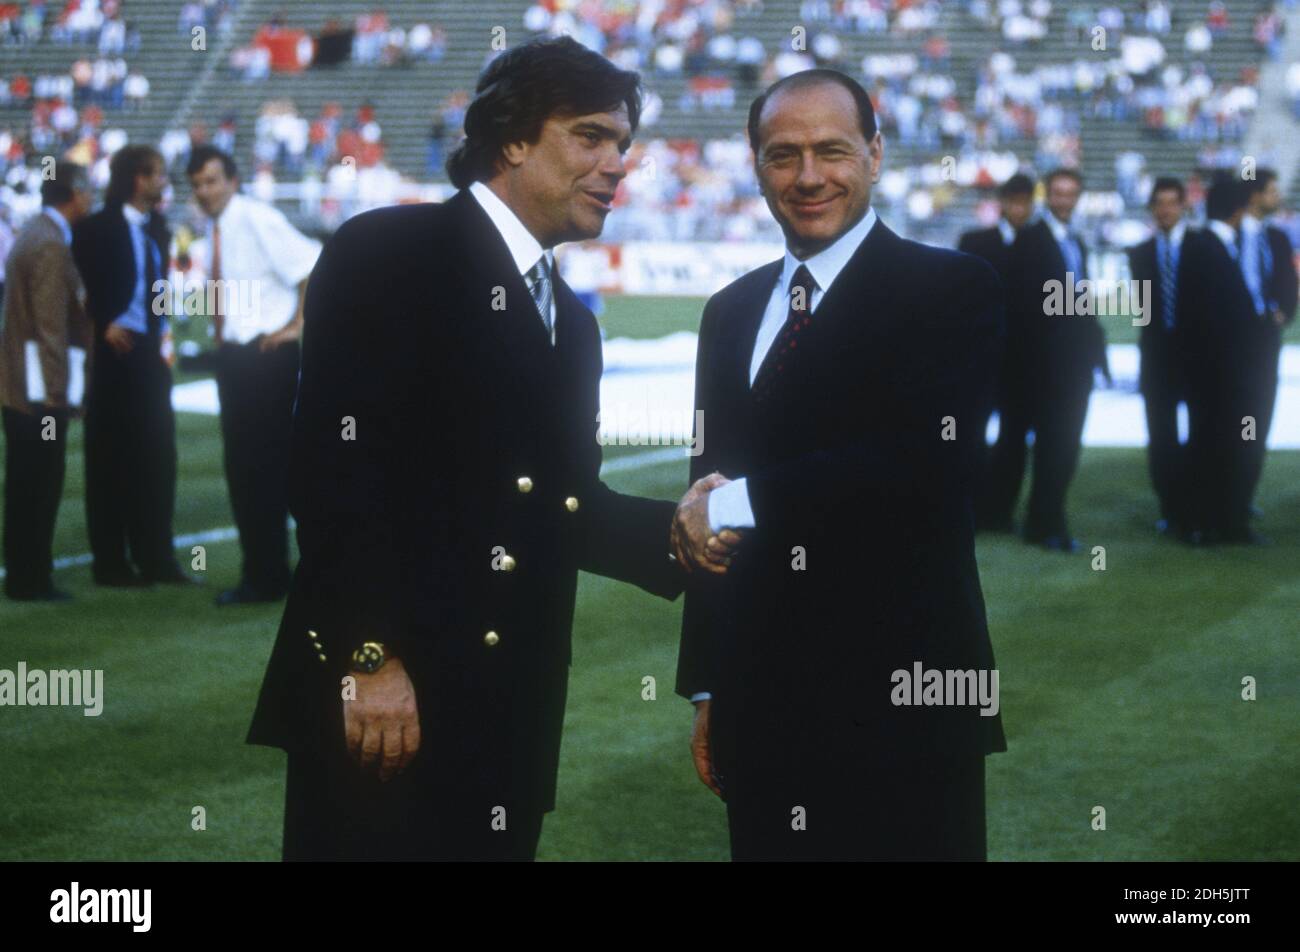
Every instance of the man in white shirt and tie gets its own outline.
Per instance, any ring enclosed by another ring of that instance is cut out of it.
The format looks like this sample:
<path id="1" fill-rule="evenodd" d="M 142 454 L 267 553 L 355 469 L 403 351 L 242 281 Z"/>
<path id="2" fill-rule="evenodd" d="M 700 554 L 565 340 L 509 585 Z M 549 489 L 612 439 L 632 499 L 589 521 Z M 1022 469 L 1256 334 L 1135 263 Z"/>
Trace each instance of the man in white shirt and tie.
<path id="1" fill-rule="evenodd" d="M 1154 227 L 1151 236 L 1128 252 L 1131 279 L 1149 287 L 1147 319 L 1140 331 L 1139 348 L 1141 359 L 1138 387 L 1144 399 L 1148 436 L 1148 462 L 1153 488 L 1159 502 L 1160 516 L 1157 532 L 1183 538 L 1189 530 L 1188 492 L 1190 484 L 1184 445 L 1180 442 L 1178 428 L 1178 405 L 1187 400 L 1187 360 L 1183 335 L 1177 321 L 1183 259 L 1182 252 L 1188 228 L 1183 218 L 1187 194 L 1183 182 L 1174 176 L 1155 179 L 1148 201 Z"/>
<path id="2" fill-rule="evenodd" d="M 1282 199 L 1276 171 L 1268 168 L 1258 168 L 1254 179 L 1243 182 L 1247 198 L 1247 208 L 1241 222 L 1242 268 L 1259 320 L 1253 324 L 1254 343 L 1250 358 L 1251 378 L 1256 384 L 1252 410 L 1257 422 L 1256 440 L 1251 443 L 1246 480 L 1252 500 L 1262 474 L 1277 395 L 1283 328 L 1295 319 L 1299 286 L 1293 247 L 1285 231 L 1268 223 L 1269 217 L 1280 211 Z"/>
<path id="3" fill-rule="evenodd" d="M 1007 298 L 1009 337 L 1025 341 L 1028 412 L 1019 418 L 1005 417 L 991 461 L 983 508 L 985 524 L 1011 528 L 1027 460 L 1026 437 L 1029 430 L 1034 432 L 1032 482 L 1023 523 L 1024 540 L 1050 551 L 1073 553 L 1080 546 L 1069 530 L 1066 504 L 1068 489 L 1077 467 L 1095 367 L 1107 373 L 1104 334 L 1095 315 L 1052 313 L 1050 287 L 1057 287 L 1056 298 L 1073 295 L 1087 275 L 1088 250 L 1072 218 L 1083 191 L 1083 180 L 1077 169 L 1057 168 L 1044 177 L 1045 203 L 1040 217 L 1020 230 L 1015 241 Z"/>
<path id="4" fill-rule="evenodd" d="M 990 671 L 993 663 L 973 549 L 973 494 L 982 440 L 981 408 L 987 405 L 1003 328 L 999 283 L 991 265 L 974 256 L 905 241 L 889 229 L 871 206 L 872 185 L 879 177 L 884 149 L 869 96 L 853 78 L 816 68 L 782 79 L 751 105 L 748 131 L 762 193 L 787 240 L 784 257 L 742 277 L 708 300 L 700 327 L 695 408 L 711 434 L 692 461 L 693 486 L 674 517 L 677 555 L 697 580 L 687 588 L 675 691 L 696 703 L 692 750 L 699 779 L 726 801 L 733 860 L 854 860 L 985 859 L 984 755 L 1006 747 L 998 713 L 959 703 L 942 708 L 903 706 L 891 697 L 891 673 L 914 667 Z"/>
<path id="5" fill-rule="evenodd" d="M 113 154 L 103 208 L 80 222 L 74 230 L 72 251 L 86 289 L 86 307 L 96 326 L 94 372 L 85 401 L 86 524 L 93 558 L 92 575 L 98 586 L 192 585 L 198 580 L 182 570 L 175 556 L 172 528 L 178 460 L 171 395 L 172 377 L 165 346 L 166 322 L 157 289 L 168 270 L 170 234 L 160 208 L 168 183 L 164 158 L 148 145 L 126 145 Z"/>
<path id="6" fill-rule="evenodd" d="M 193 150 L 187 168 L 195 198 L 207 219 L 206 249 L 214 336 L 217 349 L 217 371 L 227 482 L 244 558 L 239 585 L 216 596 L 220 606 L 280 600 L 287 592 L 291 575 L 288 534 L 288 462 L 293 404 L 296 391 L 303 303 L 307 281 L 321 250 L 320 243 L 299 233 L 279 210 L 241 194 L 236 164 L 229 155 L 210 145 Z"/>

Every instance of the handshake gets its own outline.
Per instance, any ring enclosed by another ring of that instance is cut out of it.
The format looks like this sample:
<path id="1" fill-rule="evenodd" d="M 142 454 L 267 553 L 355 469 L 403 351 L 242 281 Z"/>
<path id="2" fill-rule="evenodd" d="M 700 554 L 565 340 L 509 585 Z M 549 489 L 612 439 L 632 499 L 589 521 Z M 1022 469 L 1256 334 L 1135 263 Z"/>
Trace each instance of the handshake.
<path id="1" fill-rule="evenodd" d="M 742 533 L 724 527 L 718 534 L 711 530 L 709 515 L 709 496 L 712 491 L 731 481 L 716 471 L 694 483 L 679 502 L 673 520 L 670 535 L 671 549 L 678 563 L 687 574 L 702 571 L 717 575 L 725 574 L 730 564 L 733 553 L 742 540 Z"/>

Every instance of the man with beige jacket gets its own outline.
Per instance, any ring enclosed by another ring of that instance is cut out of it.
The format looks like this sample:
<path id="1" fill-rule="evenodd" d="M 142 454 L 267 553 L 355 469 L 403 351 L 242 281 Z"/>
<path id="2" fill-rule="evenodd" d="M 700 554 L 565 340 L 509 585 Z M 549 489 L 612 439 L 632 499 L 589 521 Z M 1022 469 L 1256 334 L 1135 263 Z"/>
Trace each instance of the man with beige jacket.
<path id="1" fill-rule="evenodd" d="M 87 358 L 93 338 L 93 327 L 84 309 L 84 289 L 70 251 L 73 226 L 89 212 L 93 193 L 84 167 L 61 162 L 55 164 L 53 177 L 42 183 L 42 211 L 21 229 L 6 263 L 6 290 L 0 322 L 0 398 L 5 436 L 4 531 L 5 591 L 9 598 L 21 601 L 65 601 L 71 596 L 54 589 L 51 581 L 53 534 L 64 481 L 67 433 L 71 417 L 79 414 L 88 371 Z"/>

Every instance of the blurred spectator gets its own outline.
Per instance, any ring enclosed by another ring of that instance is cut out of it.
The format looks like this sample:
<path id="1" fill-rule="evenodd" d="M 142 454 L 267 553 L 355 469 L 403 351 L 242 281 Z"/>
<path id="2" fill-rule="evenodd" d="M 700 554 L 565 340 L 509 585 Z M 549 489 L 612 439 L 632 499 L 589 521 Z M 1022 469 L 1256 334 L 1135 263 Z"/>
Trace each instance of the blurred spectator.
<path id="1" fill-rule="evenodd" d="M 1214 37 L 1218 38 L 1227 33 L 1229 26 L 1229 17 L 1226 4 L 1218 0 L 1214 0 L 1209 5 L 1205 21 L 1206 27 Z"/>
<path id="2" fill-rule="evenodd" d="M 1268 56 L 1270 60 L 1277 60 L 1280 54 L 1281 46 L 1281 37 L 1284 30 L 1284 22 L 1277 9 L 1271 7 L 1261 11 L 1255 18 L 1252 33 L 1256 46 Z"/>

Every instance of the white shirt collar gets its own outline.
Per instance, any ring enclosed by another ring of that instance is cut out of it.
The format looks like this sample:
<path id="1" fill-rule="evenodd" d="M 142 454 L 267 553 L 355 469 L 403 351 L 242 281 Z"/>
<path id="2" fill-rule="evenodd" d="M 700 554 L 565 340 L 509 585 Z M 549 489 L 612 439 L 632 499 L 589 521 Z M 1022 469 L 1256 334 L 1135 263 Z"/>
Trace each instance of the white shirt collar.
<path id="1" fill-rule="evenodd" d="M 1180 247 L 1186 230 L 1186 221 L 1180 220 L 1167 234 L 1158 228 L 1156 230 L 1157 234 L 1165 239 L 1175 248 Z"/>
<path id="2" fill-rule="evenodd" d="M 1242 218 L 1241 227 L 1242 231 L 1253 235 L 1262 231 L 1264 227 L 1264 222 L 1260 219 L 1249 213 L 1245 213 Z"/>
<path id="3" fill-rule="evenodd" d="M 234 225 L 244 209 L 245 198 L 241 193 L 235 192 L 231 197 L 226 206 L 217 218 L 208 220 L 210 234 L 213 225 L 219 223 L 226 227 Z"/>
<path id="4" fill-rule="evenodd" d="M 1054 237 L 1058 243 L 1064 241 L 1069 237 L 1071 230 L 1069 225 L 1059 220 L 1051 211 L 1044 208 L 1043 219 L 1048 225 L 1051 230 Z"/>
<path id="5" fill-rule="evenodd" d="M 783 289 L 788 289 L 800 264 L 806 266 L 820 290 L 825 293 L 875 225 L 878 217 L 871 206 L 859 222 L 829 246 L 803 261 L 796 259 L 787 247 L 785 254 L 781 279 Z"/>
<path id="6" fill-rule="evenodd" d="M 1218 236 L 1228 249 L 1235 257 L 1236 251 L 1236 237 L 1235 232 L 1230 225 L 1220 220 L 1210 219 L 1207 223 L 1207 227 Z"/>
<path id="7" fill-rule="evenodd" d="M 128 203 L 123 203 L 122 209 L 127 222 L 133 226 L 142 227 L 148 222 L 150 215 L 141 211 Z"/>
<path id="8" fill-rule="evenodd" d="M 46 216 L 52 220 L 59 228 L 65 244 L 70 245 L 72 241 L 72 230 L 66 219 L 57 209 L 52 206 L 44 206 L 42 210 Z"/>
<path id="9" fill-rule="evenodd" d="M 521 275 L 527 274 L 543 254 L 547 256 L 548 266 L 553 272 L 553 251 L 544 250 L 538 241 L 527 229 L 511 209 L 482 181 L 474 181 L 468 189 L 492 221 L 503 239 Z"/>
<path id="10" fill-rule="evenodd" d="M 1004 245 L 1009 245 L 1013 244 L 1016 236 L 1016 232 L 1013 226 L 1004 218 L 999 218 L 997 225 L 1000 234 Z"/>

